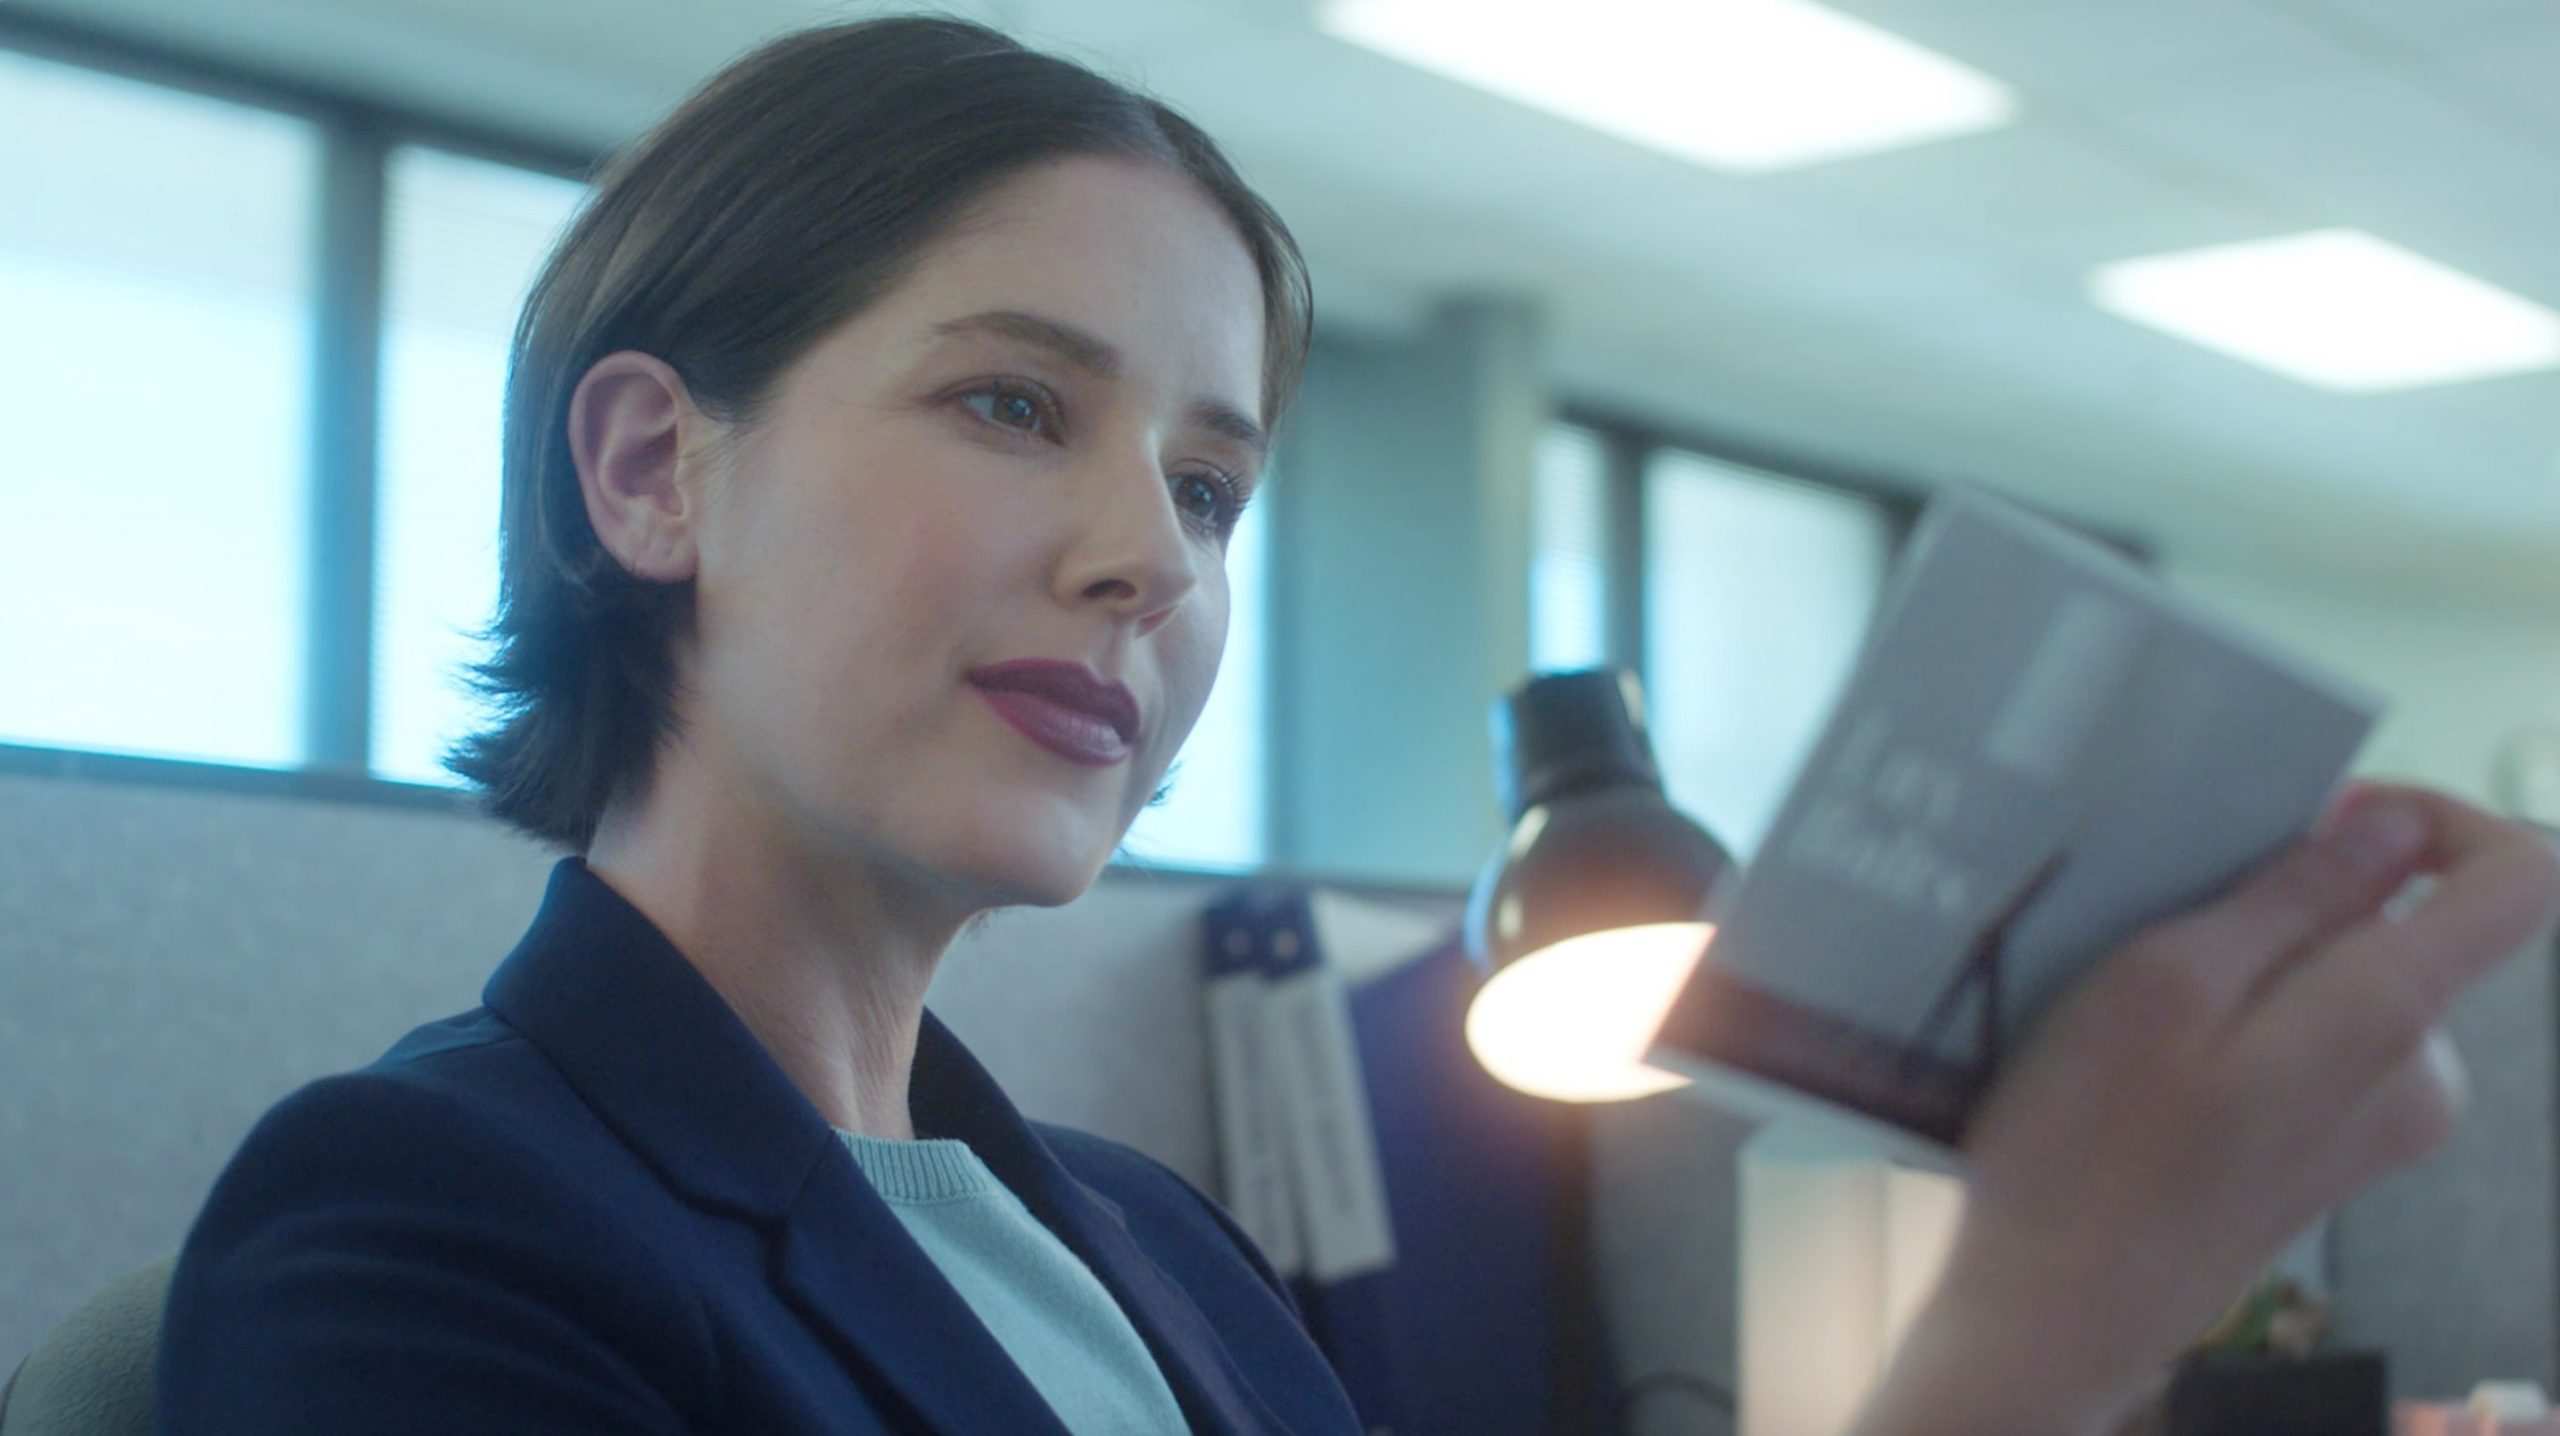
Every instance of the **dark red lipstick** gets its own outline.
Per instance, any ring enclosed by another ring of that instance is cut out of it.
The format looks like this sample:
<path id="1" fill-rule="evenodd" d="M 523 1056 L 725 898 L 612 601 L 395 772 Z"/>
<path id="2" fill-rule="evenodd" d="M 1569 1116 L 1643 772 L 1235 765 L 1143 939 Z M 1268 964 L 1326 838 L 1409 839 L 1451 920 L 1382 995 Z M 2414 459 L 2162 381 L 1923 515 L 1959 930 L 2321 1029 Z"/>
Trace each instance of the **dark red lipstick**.
<path id="1" fill-rule="evenodd" d="M 1139 735 L 1141 719 L 1138 703 L 1125 685 L 1103 678 L 1079 663 L 1025 658 L 973 669 L 967 678 L 1000 717 L 1029 739 L 1063 758 L 1085 766 L 1107 766 L 1127 760 Z"/>

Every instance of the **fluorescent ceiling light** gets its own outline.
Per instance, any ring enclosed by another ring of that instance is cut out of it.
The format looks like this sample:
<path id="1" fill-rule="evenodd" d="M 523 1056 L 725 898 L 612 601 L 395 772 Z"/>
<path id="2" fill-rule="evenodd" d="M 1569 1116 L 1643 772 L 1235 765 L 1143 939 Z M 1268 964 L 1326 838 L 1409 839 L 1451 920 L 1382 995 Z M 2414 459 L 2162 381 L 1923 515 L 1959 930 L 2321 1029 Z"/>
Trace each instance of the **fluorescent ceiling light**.
<path id="1" fill-rule="evenodd" d="M 2120 315 L 2316 386 L 2365 392 L 2438 384 L 2560 366 L 2560 314 L 2352 228 L 2333 229 L 2122 261 L 2098 269 L 2091 286 L 2098 304 Z"/>
<path id="2" fill-rule="evenodd" d="M 2004 125 L 2016 111 L 2010 91 L 1982 74 L 1859 20 L 1805 0 L 1324 0 L 1319 21 L 1329 33 L 1411 64 L 1713 167 L 1754 173 L 1913 144 Z"/>

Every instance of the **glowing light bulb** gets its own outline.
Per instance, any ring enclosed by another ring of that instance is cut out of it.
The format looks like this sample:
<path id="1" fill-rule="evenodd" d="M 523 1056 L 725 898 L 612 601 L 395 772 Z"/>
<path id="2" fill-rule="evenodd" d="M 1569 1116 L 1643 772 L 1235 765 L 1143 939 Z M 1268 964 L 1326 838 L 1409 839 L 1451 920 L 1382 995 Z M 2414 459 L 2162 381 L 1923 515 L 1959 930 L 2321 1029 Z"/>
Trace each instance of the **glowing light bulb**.
<path id="1" fill-rule="evenodd" d="M 1572 937 L 1508 963 L 1487 982 L 1469 1009 L 1465 1028 L 1470 1047 L 1486 1069 L 1510 1087 L 1559 1101 L 1592 1102 L 1629 1100 L 1686 1086 L 1689 1079 L 1644 1063 L 1645 1048 L 1713 935 L 1709 923 L 1681 922 L 1631 926 Z"/>

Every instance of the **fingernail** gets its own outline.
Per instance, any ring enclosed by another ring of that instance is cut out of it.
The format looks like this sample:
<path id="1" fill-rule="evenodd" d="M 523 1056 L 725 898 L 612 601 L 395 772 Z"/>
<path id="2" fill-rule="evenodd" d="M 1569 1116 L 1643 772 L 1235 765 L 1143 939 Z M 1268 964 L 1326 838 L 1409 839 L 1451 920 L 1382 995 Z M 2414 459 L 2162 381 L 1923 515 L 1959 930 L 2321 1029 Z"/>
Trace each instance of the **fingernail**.
<path id="1" fill-rule="evenodd" d="M 2442 1028 L 2430 1029 L 2423 1048 L 2428 1069 L 2445 1098 L 2448 1110 L 2458 1114 L 2467 1106 L 2471 1091 L 2467 1068 L 2447 1033 Z"/>
<path id="2" fill-rule="evenodd" d="M 2424 816 L 2404 802 L 2384 801 L 2368 803 L 2351 814 L 2337 839 L 2341 852 L 2361 870 L 2379 876 L 2407 864 L 2417 856 L 2427 840 L 2428 830 Z"/>

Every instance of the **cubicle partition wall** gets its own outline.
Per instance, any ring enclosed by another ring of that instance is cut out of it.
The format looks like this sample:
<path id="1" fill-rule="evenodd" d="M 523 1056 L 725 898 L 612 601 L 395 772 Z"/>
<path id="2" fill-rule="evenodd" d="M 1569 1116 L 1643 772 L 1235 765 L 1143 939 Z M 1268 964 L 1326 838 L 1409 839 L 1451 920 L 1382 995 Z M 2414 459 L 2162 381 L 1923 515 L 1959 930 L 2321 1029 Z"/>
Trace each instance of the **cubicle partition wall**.
<path id="1" fill-rule="evenodd" d="M 22 749 L 0 769 L 0 1371 L 112 1276 L 172 1253 L 219 1167 L 265 1107 L 308 1079 L 369 1061 L 412 1024 L 469 1007 L 538 904 L 552 855 L 427 791 L 96 759 L 30 762 Z M 2335 1222 L 2330 1255 L 2343 1339 L 2389 1347 L 2402 1393 L 2446 1395 L 2493 1374 L 2554 1383 L 2560 1300 L 2553 1038 L 2560 1014 L 2552 951 L 2516 961 L 2464 1002 L 2452 1026 L 2474 1081 L 2471 1117 L 2439 1159 L 2383 1185 Z M 1226 879 L 1119 867 L 1069 908 L 1002 912 L 967 934 L 930 999 L 1030 1113 L 1136 1144 L 1214 1193 L 1218 1170 L 1200 988 L 1199 913 Z M 1623 1377 L 1642 1386 L 1629 1411 L 1632 1436 L 1721 1435 L 1731 1429 L 1714 1393 L 1734 1372 L 1733 1158 L 1746 1124 L 1676 1094 L 1602 1111 L 1593 1129 L 1592 1238 L 1608 1340 Z M 1455 922 L 1458 893 L 1354 889 Z"/>
<path id="2" fill-rule="evenodd" d="M 168 770 L 136 782 L 125 764 L 94 764 L 108 779 L 0 772 L 0 1376 L 57 1319 L 113 1276 L 173 1252 L 222 1163 L 267 1106 L 310 1078 L 369 1062 L 414 1024 L 476 1005 L 482 984 L 539 904 L 553 855 L 431 795 Z M 1002 911 L 967 933 L 928 999 L 1030 1113 L 1133 1143 L 1213 1191 L 1216 1172 L 1197 963 L 1199 910 L 1224 880 L 1118 868 L 1067 909 Z M 1456 913 L 1455 895 L 1397 894 L 1400 899 Z"/>

